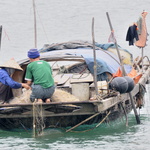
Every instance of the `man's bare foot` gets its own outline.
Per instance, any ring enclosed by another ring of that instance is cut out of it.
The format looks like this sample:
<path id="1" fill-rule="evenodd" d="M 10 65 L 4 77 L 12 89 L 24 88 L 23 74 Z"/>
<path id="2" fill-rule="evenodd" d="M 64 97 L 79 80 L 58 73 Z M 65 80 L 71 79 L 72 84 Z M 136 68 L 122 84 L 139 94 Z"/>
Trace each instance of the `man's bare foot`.
<path id="1" fill-rule="evenodd" d="M 37 99 L 37 103 L 43 103 L 42 99 Z"/>
<path id="2" fill-rule="evenodd" d="M 50 103 L 51 102 L 50 99 L 46 99 L 46 103 Z"/>

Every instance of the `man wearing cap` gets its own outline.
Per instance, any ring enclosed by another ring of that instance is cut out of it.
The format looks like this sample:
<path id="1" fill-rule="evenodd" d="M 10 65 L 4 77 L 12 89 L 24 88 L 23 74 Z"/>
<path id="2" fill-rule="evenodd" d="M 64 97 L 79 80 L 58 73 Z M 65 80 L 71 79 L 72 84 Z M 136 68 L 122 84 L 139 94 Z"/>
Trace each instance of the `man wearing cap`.
<path id="1" fill-rule="evenodd" d="M 15 71 L 16 70 L 23 71 L 23 70 L 14 59 L 10 59 L 10 60 L 6 62 L 2 65 L 0 65 L 0 102 L 2 103 L 6 103 L 10 100 L 9 99 L 13 97 L 12 91 L 12 87 L 14 89 L 18 89 L 22 87 L 27 88 L 25 89 L 30 89 L 30 86 L 24 83 L 20 83 L 13 80 L 11 76 L 12 76 Z"/>
<path id="2" fill-rule="evenodd" d="M 30 62 L 32 63 L 28 64 L 25 77 L 25 80 L 27 80 L 27 84 L 30 85 L 32 84 L 31 89 L 32 87 L 32 92 L 30 96 L 30 99 L 33 103 L 36 98 L 38 102 L 43 102 L 49 103 L 50 101 L 50 99 L 54 92 L 55 91 L 54 80 L 52 76 L 52 72 L 50 64 L 48 62 L 41 60 L 40 59 L 40 55 L 37 49 L 30 49 L 28 52 L 28 56 L 30 60 Z"/>

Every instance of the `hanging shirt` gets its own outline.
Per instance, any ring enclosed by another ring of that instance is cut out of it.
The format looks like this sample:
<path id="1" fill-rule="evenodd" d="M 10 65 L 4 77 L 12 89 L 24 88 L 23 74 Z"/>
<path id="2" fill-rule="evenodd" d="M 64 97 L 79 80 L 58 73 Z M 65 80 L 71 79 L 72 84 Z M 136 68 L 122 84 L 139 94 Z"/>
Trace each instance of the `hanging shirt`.
<path id="1" fill-rule="evenodd" d="M 126 41 L 129 41 L 129 45 L 134 45 L 134 41 L 136 40 L 137 42 L 139 39 L 137 31 L 137 27 L 134 23 L 134 25 L 130 26 L 128 29 L 126 37 Z"/>
<path id="2" fill-rule="evenodd" d="M 12 88 L 17 89 L 23 87 L 20 85 L 22 84 L 15 81 L 9 76 L 8 72 L 4 69 L 0 69 L 0 81 L 2 84 L 10 86 Z"/>
<path id="3" fill-rule="evenodd" d="M 136 46 L 142 48 L 140 47 L 145 47 L 146 46 L 147 36 L 148 35 L 147 31 L 145 17 L 146 19 L 147 12 L 143 12 L 142 15 L 142 16 L 137 23 L 138 25 L 139 27 L 140 25 L 140 31 L 138 37 L 139 35 L 139 40 L 135 42 L 135 44 Z"/>

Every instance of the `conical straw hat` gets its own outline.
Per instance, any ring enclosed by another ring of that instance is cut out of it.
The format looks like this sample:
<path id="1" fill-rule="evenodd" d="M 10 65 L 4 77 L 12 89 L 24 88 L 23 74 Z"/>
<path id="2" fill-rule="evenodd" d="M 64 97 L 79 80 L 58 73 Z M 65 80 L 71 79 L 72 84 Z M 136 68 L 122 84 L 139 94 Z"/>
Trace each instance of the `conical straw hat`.
<path id="1" fill-rule="evenodd" d="M 13 68 L 14 69 L 23 71 L 23 70 L 16 61 L 12 58 L 13 59 L 11 59 L 3 64 L 1 65 L 0 66 L 2 68 Z"/>

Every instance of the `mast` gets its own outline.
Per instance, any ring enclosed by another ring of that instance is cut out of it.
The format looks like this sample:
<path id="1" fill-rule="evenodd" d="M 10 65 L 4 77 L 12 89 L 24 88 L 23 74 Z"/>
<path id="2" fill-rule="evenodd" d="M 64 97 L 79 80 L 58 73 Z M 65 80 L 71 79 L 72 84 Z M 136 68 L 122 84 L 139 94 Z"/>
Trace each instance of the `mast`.
<path id="1" fill-rule="evenodd" d="M 93 65 L 94 69 L 93 67 L 94 73 L 94 82 L 96 95 L 98 95 L 98 91 L 97 82 L 97 66 L 96 57 L 95 44 L 94 30 L 94 16 L 92 19 L 92 37 L 93 45 L 93 49 L 94 63 L 94 67 Z"/>
<path id="2" fill-rule="evenodd" d="M 1 43 L 2 31 L 2 25 L 0 25 L 0 50 L 1 48 Z"/>
<path id="3" fill-rule="evenodd" d="M 33 6 L 34 20 L 34 45 L 36 49 L 37 47 L 37 35 L 36 22 L 36 13 L 35 4 L 35 0 L 33 0 Z"/>

